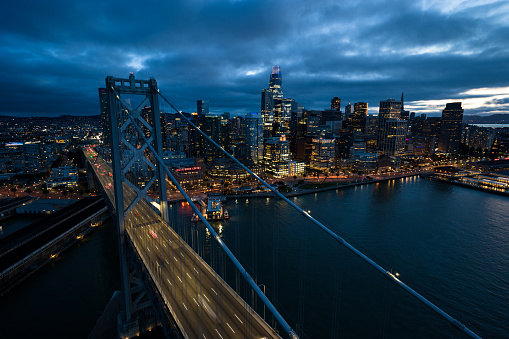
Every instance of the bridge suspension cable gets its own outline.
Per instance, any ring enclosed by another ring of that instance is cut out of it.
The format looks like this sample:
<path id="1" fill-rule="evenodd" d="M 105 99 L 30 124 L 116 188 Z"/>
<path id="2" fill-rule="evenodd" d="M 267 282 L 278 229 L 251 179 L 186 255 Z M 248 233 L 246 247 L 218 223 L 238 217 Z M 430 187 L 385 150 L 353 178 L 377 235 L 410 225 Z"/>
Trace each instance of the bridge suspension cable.
<path id="1" fill-rule="evenodd" d="M 413 289 L 401 281 L 392 273 L 375 262 L 344 239 L 335 233 L 323 224 L 310 215 L 309 213 L 298 206 L 261 178 L 225 150 L 197 126 L 177 108 L 159 91 L 161 98 L 168 103 L 171 107 L 209 142 L 219 149 L 223 153 L 269 189 L 278 197 L 285 201 L 302 215 L 309 220 L 328 235 L 344 246 L 364 261 L 381 273 L 388 279 L 430 308 L 439 315 L 461 331 L 473 338 L 480 339 L 480 337 L 458 320 L 454 318 Z M 250 284 L 262 300 L 267 299 L 248 274 Z M 207 226 L 207 228 L 211 227 L 198 212 L 197 213 Z M 233 254 L 228 250 L 228 255 L 234 258 Z M 182 194 L 188 199 L 187 193 Z M 166 168 L 168 175 L 171 175 Z M 218 236 L 217 241 L 221 241 Z"/>
<path id="2" fill-rule="evenodd" d="M 287 334 L 292 339 L 297 339 L 299 338 L 294 330 L 290 326 L 258 286 L 251 276 L 225 244 L 220 237 L 200 211 L 193 203 L 191 199 L 164 163 L 162 159 L 145 136 L 128 109 L 126 111 L 127 116 L 152 153 L 152 154 L 157 160 L 159 164 L 189 204 L 193 210 L 204 224 L 211 234 L 215 241 L 228 256 L 254 291 L 277 320 Z M 191 125 L 195 128 L 217 147 L 223 152 L 233 159 L 228 153 L 193 124 Z M 158 90 L 159 94 L 171 107 L 175 109 L 175 106 L 168 101 Z M 111 89 L 118 97 L 120 97 L 113 86 Z M 247 171 L 253 175 L 253 173 L 249 170 Z M 245 170 L 247 168 L 241 164 Z M 256 179 L 260 179 L 256 175 Z M 183 116 L 180 110 L 179 113 Z M 186 118 L 188 122 L 190 121 Z"/>

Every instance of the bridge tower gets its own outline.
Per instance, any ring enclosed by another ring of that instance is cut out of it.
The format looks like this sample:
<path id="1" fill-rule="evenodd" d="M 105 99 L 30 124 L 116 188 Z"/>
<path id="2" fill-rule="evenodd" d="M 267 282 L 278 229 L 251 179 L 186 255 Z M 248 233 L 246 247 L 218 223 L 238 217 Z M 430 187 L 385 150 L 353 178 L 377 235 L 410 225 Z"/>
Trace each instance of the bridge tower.
<path id="1" fill-rule="evenodd" d="M 128 79 L 117 78 L 110 76 L 106 77 L 107 107 L 107 114 L 109 118 L 109 129 L 111 137 L 111 145 L 115 217 L 118 233 L 121 270 L 121 312 L 118 318 L 118 324 L 119 332 L 122 337 L 132 337 L 137 335 L 140 331 L 137 314 L 139 310 L 150 305 L 147 301 L 147 297 L 140 296 L 140 279 L 135 276 L 134 269 L 130 269 L 127 253 L 127 233 L 132 225 L 129 221 L 129 215 L 142 200 L 154 206 L 158 206 L 163 220 L 168 221 L 168 210 L 165 171 L 158 163 L 147 144 L 150 143 L 153 149 L 162 157 L 163 147 L 161 132 L 161 124 L 157 83 L 153 77 L 148 80 L 137 80 L 132 72 Z M 140 135 L 138 131 L 142 131 L 144 137 Z"/>

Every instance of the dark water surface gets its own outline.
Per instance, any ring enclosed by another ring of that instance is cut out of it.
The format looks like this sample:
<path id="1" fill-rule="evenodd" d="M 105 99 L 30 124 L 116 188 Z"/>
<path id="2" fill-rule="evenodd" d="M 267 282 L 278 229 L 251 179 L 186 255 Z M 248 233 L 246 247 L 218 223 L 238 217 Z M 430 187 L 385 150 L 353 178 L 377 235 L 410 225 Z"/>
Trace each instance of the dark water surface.
<path id="1" fill-rule="evenodd" d="M 487 338 L 509 337 L 509 198 L 414 177 L 293 198 L 293 201 L 386 269 L 400 274 L 400 279 L 481 336 Z M 308 338 L 326 338 L 339 333 L 339 337 L 423 338 L 463 337 L 456 329 L 425 306 L 383 277 L 380 273 L 338 244 L 280 200 L 268 199 L 228 200 L 226 205 L 232 218 L 221 224 L 222 237 L 233 251 L 240 254 L 242 262 L 257 282 L 267 285 L 267 294 L 281 303 L 280 310 L 294 328 L 298 322 Z M 234 286 L 234 278 L 226 278 Z M 253 247 L 257 248 L 253 256 L 250 252 Z"/>
<path id="2" fill-rule="evenodd" d="M 385 268 L 399 274 L 400 279 L 484 338 L 508 338 L 509 328 L 509 198 L 417 178 L 407 178 L 385 183 L 373 184 L 293 198 L 295 202 Z M 460 338 L 465 337 L 452 326 L 329 237 L 280 200 L 270 199 L 238 199 L 225 202 L 231 217 L 229 221 L 214 224 L 227 244 L 258 283 L 266 285 L 266 293 L 287 320 L 305 338 Z M 118 253 L 115 233 L 110 225 L 104 225 L 78 246 L 74 247 L 0 300 L 1 338 L 40 337 L 86 338 L 119 283 Z M 188 225 L 192 213 L 188 205 L 172 205 L 175 218 Z M 234 273 L 225 268 L 226 279 L 232 287 L 240 286 Z M 210 244 L 205 243 L 204 253 L 210 252 Z M 241 297 L 250 294 L 240 288 Z M 257 309 L 261 315 L 263 308 L 258 304 Z M 272 321 L 267 311 L 268 323 Z"/>

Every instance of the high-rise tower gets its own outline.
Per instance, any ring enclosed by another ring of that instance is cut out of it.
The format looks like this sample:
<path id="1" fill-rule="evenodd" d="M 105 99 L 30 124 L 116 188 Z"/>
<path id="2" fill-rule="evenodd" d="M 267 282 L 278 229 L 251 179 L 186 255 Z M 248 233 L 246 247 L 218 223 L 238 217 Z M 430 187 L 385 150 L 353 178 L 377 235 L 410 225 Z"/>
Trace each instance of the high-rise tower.
<path id="1" fill-rule="evenodd" d="M 440 129 L 438 147 L 441 152 L 451 153 L 457 151 L 459 146 L 461 135 L 462 122 L 463 116 L 463 110 L 460 102 L 456 102 L 452 103 L 447 103 L 445 108 L 442 112 L 442 119 Z"/>
<path id="2" fill-rule="evenodd" d="M 353 114 L 354 110 L 352 105 L 350 104 L 350 100 L 347 105 L 345 107 L 345 115 L 349 115 Z"/>
<path id="3" fill-rule="evenodd" d="M 280 126 L 287 126 L 289 122 L 285 121 L 286 117 L 283 117 L 283 93 L 281 71 L 279 66 L 273 66 L 269 80 L 269 88 L 262 91 L 261 109 L 261 113 L 263 120 L 263 127 L 264 137 L 268 137 L 280 134 Z"/>
<path id="4" fill-rule="evenodd" d="M 356 131 L 360 131 L 364 133 L 365 132 L 366 118 L 367 114 L 368 116 L 368 103 L 363 102 L 359 102 L 354 104 L 354 111 L 352 121 L 352 128 Z"/>
<path id="5" fill-rule="evenodd" d="M 402 102 L 394 99 L 388 99 L 384 101 L 380 101 L 378 125 L 378 150 L 382 153 L 388 155 L 400 155 L 404 152 L 406 135 L 408 123 L 407 120 L 401 119 L 401 112 Z"/>
<path id="6" fill-rule="evenodd" d="M 209 100 L 197 100 L 197 112 L 199 116 L 209 114 Z"/>
<path id="7" fill-rule="evenodd" d="M 249 148 L 249 154 L 254 163 L 258 163 L 259 161 L 263 159 L 263 121 L 261 115 L 256 112 L 252 112 L 246 115 L 244 120 L 245 126 L 245 142 Z"/>
<path id="8" fill-rule="evenodd" d="M 272 68 L 269 83 L 269 89 L 273 90 L 273 95 L 274 99 L 278 99 L 281 100 L 283 99 L 283 95 L 282 80 L 280 66 L 272 66 Z"/>
<path id="9" fill-rule="evenodd" d="M 331 101 L 331 110 L 335 110 L 340 111 L 341 109 L 341 99 L 338 97 L 334 97 Z"/>

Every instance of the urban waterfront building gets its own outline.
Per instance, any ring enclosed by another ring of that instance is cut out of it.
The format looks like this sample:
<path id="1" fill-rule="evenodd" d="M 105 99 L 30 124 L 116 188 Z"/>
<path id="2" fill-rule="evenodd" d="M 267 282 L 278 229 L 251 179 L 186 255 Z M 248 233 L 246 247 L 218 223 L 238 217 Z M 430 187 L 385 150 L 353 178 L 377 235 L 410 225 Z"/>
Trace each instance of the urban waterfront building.
<path id="1" fill-rule="evenodd" d="M 452 103 L 447 103 L 445 108 L 442 112 L 442 117 L 441 121 L 439 138 L 438 143 L 438 147 L 439 151 L 446 153 L 452 153 L 457 151 L 459 146 L 461 135 L 463 115 L 463 110 L 460 102 L 456 102 Z"/>
<path id="2" fill-rule="evenodd" d="M 248 146 L 251 159 L 256 164 L 263 159 L 263 118 L 259 113 L 255 112 L 251 112 L 245 116 L 244 122 L 245 126 L 245 142 Z"/>
<path id="3" fill-rule="evenodd" d="M 334 166 L 335 154 L 335 139 L 321 138 L 313 138 L 312 140 L 311 157 L 310 166 L 317 169 L 324 170 L 328 170 Z"/>
<path id="4" fill-rule="evenodd" d="M 380 102 L 378 121 L 378 131 L 377 146 L 380 153 L 391 156 L 398 156 L 403 154 L 405 150 L 405 144 L 407 132 L 408 122 L 407 120 L 401 119 L 401 112 L 402 102 L 394 99 L 388 99 Z"/>

